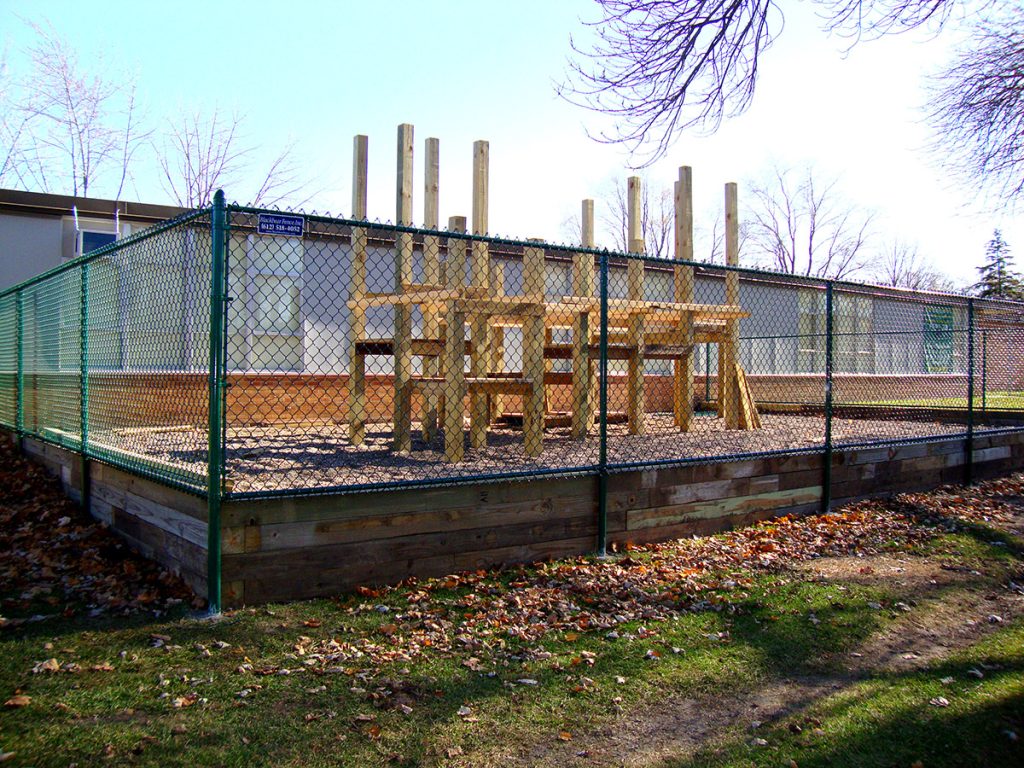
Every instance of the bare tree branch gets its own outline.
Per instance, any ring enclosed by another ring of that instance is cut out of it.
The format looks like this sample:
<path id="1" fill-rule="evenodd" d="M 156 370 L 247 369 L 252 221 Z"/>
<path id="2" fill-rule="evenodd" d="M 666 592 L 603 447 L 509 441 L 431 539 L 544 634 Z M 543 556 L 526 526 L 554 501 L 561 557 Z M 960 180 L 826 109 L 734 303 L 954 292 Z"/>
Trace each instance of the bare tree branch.
<path id="1" fill-rule="evenodd" d="M 844 201 L 837 191 L 837 180 L 818 183 L 809 167 L 800 172 L 784 171 L 776 167 L 767 181 L 751 185 L 752 202 L 747 211 L 749 218 L 746 227 L 754 263 L 786 273 L 837 279 L 851 276 L 864 268 L 867 256 L 866 247 L 872 233 L 874 213 L 861 212 Z"/>
<path id="2" fill-rule="evenodd" d="M 162 144 L 157 147 L 157 157 L 162 173 L 161 185 L 179 206 L 192 208 L 208 205 L 218 188 L 237 187 L 251 167 L 256 148 L 244 143 L 241 133 L 244 117 L 238 114 L 225 115 L 218 106 L 207 117 L 198 112 L 174 120 L 168 120 Z M 308 183 L 300 178 L 294 158 L 294 142 L 284 147 L 270 163 L 257 188 L 248 202 L 257 206 L 272 206 L 287 200 L 296 207 L 306 204 L 312 195 L 296 201 L 295 196 L 300 190 L 308 189 Z"/>
<path id="3" fill-rule="evenodd" d="M 871 279 L 880 285 L 920 290 L 956 291 L 956 285 L 952 279 L 937 270 L 925 261 L 915 246 L 902 240 L 896 239 L 886 244 L 879 257 L 874 263 L 871 272 Z"/>
<path id="4" fill-rule="evenodd" d="M 784 21 L 780 0 L 598 0 L 603 18 L 588 25 L 597 37 L 591 45 L 580 47 L 573 41 L 569 80 L 558 89 L 566 100 L 616 118 L 613 131 L 593 137 L 600 141 L 625 144 L 634 154 L 643 151 L 646 166 L 661 158 L 681 131 L 692 128 L 713 133 L 724 118 L 737 115 L 748 109 L 755 91 L 760 57 L 782 33 Z M 863 34 L 874 37 L 929 25 L 940 29 L 953 10 L 967 0 L 811 0 L 820 10 L 825 29 L 858 39 Z"/>
<path id="5" fill-rule="evenodd" d="M 933 105 L 930 116 L 936 131 L 935 151 L 946 164 L 972 182 L 980 182 L 1006 199 L 1012 199 L 1024 193 L 1024 7 L 1012 5 L 1005 13 L 988 17 L 959 53 L 953 65 L 940 75 L 933 90 Z"/>

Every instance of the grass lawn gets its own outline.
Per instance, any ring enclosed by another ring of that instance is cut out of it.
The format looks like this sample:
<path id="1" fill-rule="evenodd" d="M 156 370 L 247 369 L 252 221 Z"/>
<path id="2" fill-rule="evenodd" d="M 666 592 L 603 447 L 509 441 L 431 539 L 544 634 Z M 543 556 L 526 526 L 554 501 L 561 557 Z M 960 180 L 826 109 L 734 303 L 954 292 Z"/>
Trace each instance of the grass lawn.
<path id="1" fill-rule="evenodd" d="M 995 766 L 1024 765 L 1024 543 L 1017 537 L 1024 514 L 1009 502 L 1024 493 L 1024 477 L 966 494 L 901 497 L 895 504 L 866 504 L 844 514 L 770 523 L 721 536 L 629 551 L 607 561 L 584 559 L 455 576 L 321 600 L 237 610 L 215 620 L 179 615 L 88 618 L 88 612 L 20 623 L 41 609 L 30 596 L 2 594 L 8 623 L 0 632 L 0 748 L 14 765 L 443 766 L 495 765 L 782 766 Z"/>
<path id="2" fill-rule="evenodd" d="M 984 409 L 997 410 L 1024 410 L 1024 392 L 1012 391 L 989 391 L 983 396 L 979 393 L 974 396 L 974 409 L 979 410 Z M 849 405 L 880 405 L 967 409 L 967 397 L 956 397 L 913 399 L 902 399 L 867 401 Z"/>

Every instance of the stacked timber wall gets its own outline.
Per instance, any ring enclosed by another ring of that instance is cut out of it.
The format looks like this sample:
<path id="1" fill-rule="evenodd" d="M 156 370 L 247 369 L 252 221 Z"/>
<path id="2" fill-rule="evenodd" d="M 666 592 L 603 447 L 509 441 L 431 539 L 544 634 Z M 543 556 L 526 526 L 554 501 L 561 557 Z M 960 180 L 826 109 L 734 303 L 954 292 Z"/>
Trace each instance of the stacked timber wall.
<path id="1" fill-rule="evenodd" d="M 363 583 L 392 583 L 410 576 L 442 575 L 456 571 L 582 554 L 595 551 L 597 531 L 597 479 L 585 476 L 398 492 L 247 501 L 229 499 L 224 506 L 224 603 L 250 603 L 334 594 Z M 608 519 L 609 541 L 622 546 L 718 531 L 783 514 L 801 514 L 819 511 L 822 497 L 823 454 L 817 453 L 618 473 L 609 478 Z M 836 504 L 897 491 L 924 490 L 964 479 L 965 440 L 959 439 L 834 453 L 832 494 Z M 1024 467 L 1024 433 L 977 437 L 974 445 L 975 477 L 990 477 Z"/>
<path id="2" fill-rule="evenodd" d="M 594 552 L 597 533 L 597 478 L 577 477 L 386 492 L 250 500 L 227 498 L 222 509 L 224 602 L 225 606 L 332 595 L 361 584 L 390 583 L 412 576 L 420 577 Z M 617 473 L 609 477 L 608 520 L 609 542 L 622 546 L 718 531 L 783 514 L 804 514 L 821 509 L 824 455 L 812 453 Z M 201 594 L 206 592 L 206 501 L 94 461 L 90 463 L 91 511 L 141 552 L 180 574 Z M 966 444 L 962 438 L 837 452 L 833 455 L 832 496 L 835 504 L 902 491 L 926 490 L 965 479 Z M 1024 467 L 1024 432 L 976 436 L 973 451 L 975 478 L 996 476 Z M 23 450 L 59 475 L 72 496 L 81 488 L 81 460 L 75 453 L 26 437 Z"/>

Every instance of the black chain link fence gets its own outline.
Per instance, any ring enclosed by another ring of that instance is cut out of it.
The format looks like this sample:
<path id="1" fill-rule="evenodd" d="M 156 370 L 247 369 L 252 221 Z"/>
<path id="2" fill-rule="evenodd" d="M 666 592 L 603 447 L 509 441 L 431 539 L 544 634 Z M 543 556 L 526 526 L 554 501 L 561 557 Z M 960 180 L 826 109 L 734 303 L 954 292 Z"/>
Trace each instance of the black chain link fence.
<path id="1" fill-rule="evenodd" d="M 1024 422 L 1024 305 L 1010 302 L 896 290 L 715 265 L 467 234 L 465 220 L 452 219 L 443 231 L 227 206 L 222 313 L 212 301 L 211 211 L 200 211 L 106 247 L 0 295 L 0 424 L 193 491 L 206 492 L 212 445 L 220 446 L 222 491 L 234 497 L 319 493 L 548 475 L 589 474 L 639 467 L 945 438 L 958 440 L 986 430 L 1019 429 Z M 223 351 L 211 355 L 211 322 L 223 323 Z"/>

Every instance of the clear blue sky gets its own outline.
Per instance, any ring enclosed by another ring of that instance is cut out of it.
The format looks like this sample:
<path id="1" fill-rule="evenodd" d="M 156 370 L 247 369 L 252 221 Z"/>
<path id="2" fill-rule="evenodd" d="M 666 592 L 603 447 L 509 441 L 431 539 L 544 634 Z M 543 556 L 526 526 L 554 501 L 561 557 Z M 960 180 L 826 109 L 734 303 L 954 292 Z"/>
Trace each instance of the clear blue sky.
<path id="1" fill-rule="evenodd" d="M 149 117 L 156 124 L 182 111 L 219 105 L 246 114 L 247 137 L 267 157 L 294 138 L 303 168 L 318 191 L 306 207 L 346 214 L 350 211 L 351 138 L 356 132 L 370 135 L 370 215 L 378 219 L 394 218 L 395 128 L 405 121 L 416 125 L 416 192 L 420 194 L 423 138 L 441 139 L 441 217 L 469 213 L 471 144 L 479 137 L 491 141 L 491 232 L 511 236 L 563 239 L 562 220 L 577 211 L 580 198 L 599 196 L 612 178 L 628 176 L 623 149 L 593 143 L 586 135 L 607 126 L 599 116 L 563 102 L 554 94 L 554 83 L 565 75 L 570 34 L 586 38 L 580 19 L 596 17 L 589 0 L 493 2 L 352 2 L 142 3 L 45 0 L 0 0 L 0 44 L 7 46 L 12 74 L 26 71 L 23 53 L 34 37 L 20 18 L 49 21 L 89 61 L 102 56 L 113 72 L 136 77 Z M 824 176 L 837 176 L 847 199 L 877 211 L 883 236 L 913 241 L 934 265 L 962 282 L 972 282 L 987 239 L 997 225 L 1018 254 L 1024 254 L 1024 220 L 949 179 L 924 150 L 930 136 L 923 122 L 923 76 L 941 65 L 956 37 L 949 33 L 933 41 L 920 34 L 861 44 L 844 56 L 844 42 L 818 33 L 805 5 L 793 3 L 782 40 L 764 58 L 754 107 L 712 137 L 686 136 L 648 173 L 651 183 L 669 185 L 679 164 L 694 166 L 698 223 L 710 229 L 726 180 L 743 184 L 765 173 L 773 161 L 785 167 L 811 163 Z M 132 195 L 152 203 L 166 198 L 154 176 L 140 171 Z M 252 191 L 244 184 L 228 196 L 243 199 Z M 415 200 L 416 220 L 420 220 L 422 199 Z"/>

